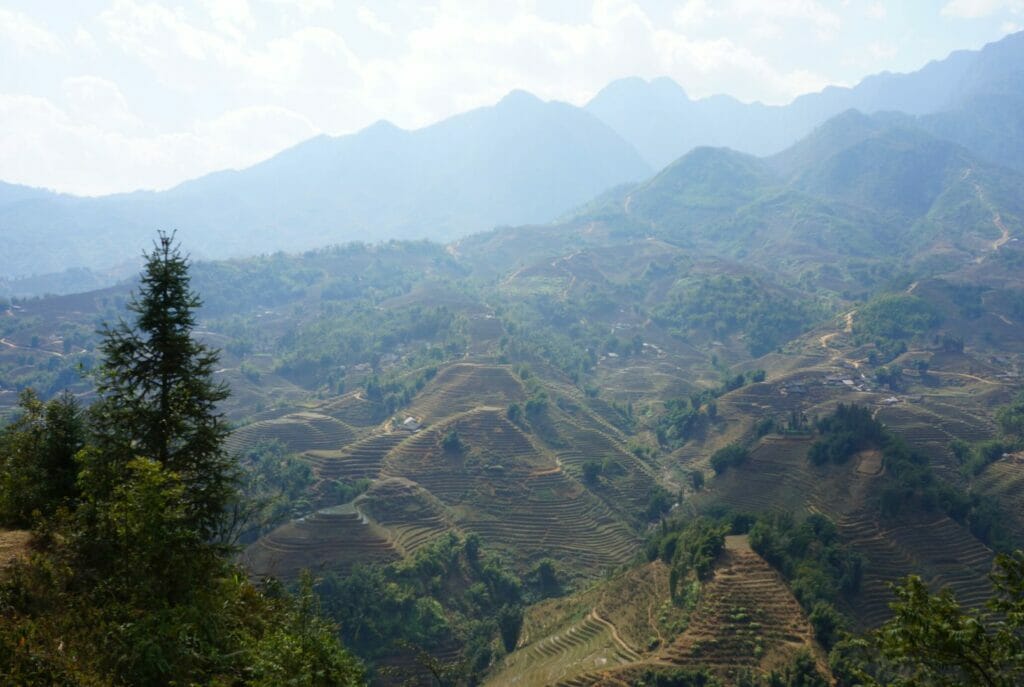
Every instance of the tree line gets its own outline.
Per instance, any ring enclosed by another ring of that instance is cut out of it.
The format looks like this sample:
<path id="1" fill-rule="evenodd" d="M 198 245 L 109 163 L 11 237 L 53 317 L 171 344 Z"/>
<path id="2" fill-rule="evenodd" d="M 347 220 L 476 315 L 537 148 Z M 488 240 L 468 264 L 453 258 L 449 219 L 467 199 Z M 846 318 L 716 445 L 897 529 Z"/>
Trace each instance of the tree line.
<path id="1" fill-rule="evenodd" d="M 33 547 L 28 556 L 5 571 L 0 582 L 0 672 L 10 684 L 27 685 L 355 685 L 363 681 L 362 666 L 339 644 L 334 626 L 320 616 L 310 580 L 293 597 L 276 585 L 258 590 L 232 562 L 233 544 L 243 525 L 237 514 L 245 509 L 239 492 L 240 470 L 223 445 L 230 429 L 216 408 L 229 395 L 226 387 L 212 379 L 219 355 L 193 338 L 200 298 L 190 287 L 189 264 L 170 235 L 162 232 L 146 259 L 137 294 L 128 305 L 131 321 L 103 327 L 99 349 L 102 358 L 92 375 L 98 399 L 86 409 L 67 393 L 45 404 L 28 391 L 22 395 L 22 417 L 0 433 L 0 525 L 33 529 Z"/>

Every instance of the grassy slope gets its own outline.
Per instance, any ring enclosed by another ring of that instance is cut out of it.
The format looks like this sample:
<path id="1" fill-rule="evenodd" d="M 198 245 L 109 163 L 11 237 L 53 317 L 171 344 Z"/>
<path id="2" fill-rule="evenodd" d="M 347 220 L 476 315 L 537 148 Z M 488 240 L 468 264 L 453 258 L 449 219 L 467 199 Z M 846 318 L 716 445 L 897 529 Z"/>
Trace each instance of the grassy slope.
<path id="1" fill-rule="evenodd" d="M 667 567 L 658 562 L 641 565 L 572 597 L 544 602 L 534 607 L 528 615 L 519 647 L 503 661 L 486 685 L 518 684 L 527 687 L 556 684 L 574 685 L 629 684 L 642 669 L 707 666 L 727 681 L 741 669 L 764 671 L 786 664 L 799 650 L 809 650 L 818 657 L 821 669 L 825 672 L 824 654 L 813 640 L 809 622 L 779 576 L 747 545 L 745 537 L 729 537 L 712 578 L 703 586 L 696 606 L 690 613 L 669 602 Z"/>

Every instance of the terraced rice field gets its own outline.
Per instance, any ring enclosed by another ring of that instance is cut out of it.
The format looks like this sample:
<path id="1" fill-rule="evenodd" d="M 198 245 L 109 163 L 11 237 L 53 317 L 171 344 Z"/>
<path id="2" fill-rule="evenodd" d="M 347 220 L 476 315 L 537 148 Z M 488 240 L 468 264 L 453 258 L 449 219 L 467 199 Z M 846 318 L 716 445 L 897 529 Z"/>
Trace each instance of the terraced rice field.
<path id="1" fill-rule="evenodd" d="M 272 576 L 284 579 L 295 579 L 304 568 L 315 572 L 328 571 L 347 574 L 355 564 L 389 562 L 399 558 L 399 553 L 388 539 L 386 531 L 367 521 L 350 505 L 321 510 L 311 515 L 285 524 L 262 537 L 245 550 L 243 557 L 247 569 L 256 577 Z"/>
<path id="2" fill-rule="evenodd" d="M 552 684 L 556 680 L 571 680 L 571 676 L 640 660 L 646 651 L 662 642 L 668 630 L 666 623 L 676 623 L 685 611 L 671 605 L 668 567 L 660 560 L 632 568 L 575 595 L 550 599 L 528 609 L 520 636 L 519 648 L 499 665 L 489 684 L 512 684 L 541 687 Z"/>
<path id="3" fill-rule="evenodd" d="M 1017 453 L 998 460 L 987 467 L 977 479 L 975 485 L 979 492 L 996 497 L 1002 507 L 1003 514 L 1010 519 L 1013 529 L 1017 531 L 1024 529 L 1024 453 Z"/>
<path id="4" fill-rule="evenodd" d="M 522 403 L 525 399 L 525 393 L 521 384 L 509 367 L 466 363 L 456 363 L 440 370 L 414 402 L 409 412 L 427 421 L 435 421 L 482 406 L 493 406 L 505 408 L 512 403 Z"/>
<path id="5" fill-rule="evenodd" d="M 726 548 L 711 580 L 704 585 L 700 599 L 685 631 L 660 651 L 642 656 L 633 663 L 603 668 L 568 678 L 558 683 L 562 687 L 594 687 L 598 685 L 633 685 L 641 671 L 647 668 L 708 668 L 728 682 L 744 669 L 760 671 L 789 661 L 800 651 L 811 651 L 819 660 L 819 669 L 826 673 L 824 655 L 813 639 L 813 631 L 802 609 L 779 575 L 768 564 L 749 548 L 745 537 L 728 537 Z"/>
<path id="6" fill-rule="evenodd" d="M 413 482 L 396 478 L 391 478 L 378 481 L 356 501 L 358 508 L 386 530 L 393 546 L 405 555 L 410 555 L 450 531 L 455 530 L 455 526 L 445 508 L 439 501 Z"/>
<path id="7" fill-rule="evenodd" d="M 861 627 L 874 627 L 882 623 L 889 615 L 888 603 L 894 599 L 888 585 L 911 573 L 920 574 L 934 590 L 948 586 L 952 588 L 958 599 L 967 606 L 978 606 L 991 595 L 992 588 L 987 578 L 993 559 L 993 553 L 961 526 L 944 515 L 936 514 L 929 518 L 919 518 L 894 524 L 879 523 L 874 515 L 859 511 L 836 518 L 840 536 L 851 548 L 865 557 L 861 590 L 850 606 Z"/>
<path id="8" fill-rule="evenodd" d="M 803 505 L 814 501 L 816 495 L 824 489 L 821 478 L 812 473 L 806 454 L 813 440 L 805 437 L 786 437 L 770 435 L 763 438 L 751 451 L 748 461 L 739 469 L 731 470 L 714 481 L 713 489 L 708 489 L 707 497 L 713 498 L 740 511 L 764 512 L 799 509 Z"/>
<path id="9" fill-rule="evenodd" d="M 800 606 L 779 575 L 759 556 L 750 549 L 745 537 L 729 537 L 722 561 L 715 571 L 714 578 L 706 585 L 697 608 L 685 632 L 659 655 L 658 661 L 684 667 L 706 666 L 722 676 L 733 677 L 738 669 L 777 664 L 803 650 L 816 650 L 812 629 Z"/>
<path id="10" fill-rule="evenodd" d="M 230 452 L 240 452 L 262 441 L 275 440 L 281 441 L 286 447 L 288 451 L 297 453 L 313 450 L 336 450 L 354 441 L 357 435 L 348 425 L 327 415 L 310 412 L 302 412 L 286 415 L 275 419 L 258 421 L 244 426 L 233 432 L 225 445 Z"/>
<path id="11" fill-rule="evenodd" d="M 318 407 L 317 411 L 341 421 L 353 427 L 368 427 L 376 425 L 384 421 L 386 414 L 382 405 L 364 398 L 357 392 L 352 392 L 337 399 Z"/>
<path id="12" fill-rule="evenodd" d="M 961 419 L 951 419 L 937 414 L 925 404 L 879 408 L 876 417 L 907 442 L 910 447 L 929 457 L 933 468 L 940 477 L 955 484 L 963 482 L 956 459 L 949 447 L 954 439 L 969 441 L 991 438 L 995 430 L 990 421 L 983 421 L 960 410 L 954 411 Z"/>
<path id="13" fill-rule="evenodd" d="M 651 487 L 656 482 L 649 467 L 626 450 L 606 433 L 593 429 L 583 428 L 570 419 L 565 419 L 557 423 L 560 433 L 565 441 L 566 447 L 557 451 L 556 455 L 565 469 L 577 479 L 582 479 L 583 465 L 590 461 L 601 463 L 608 460 L 612 465 L 602 478 L 602 486 L 595 491 L 612 507 L 634 517 L 646 507 Z"/>
<path id="14" fill-rule="evenodd" d="M 558 471 L 531 479 L 526 485 L 520 498 L 498 499 L 460 518 L 459 522 L 466 530 L 478 533 L 485 542 L 504 548 L 515 557 L 530 560 L 549 557 L 594 575 L 629 560 L 637 550 L 639 540 L 600 501 Z"/>
<path id="15" fill-rule="evenodd" d="M 307 451 L 302 455 L 313 467 L 315 474 L 322 479 L 335 479 L 352 480 L 364 478 L 375 479 L 380 474 L 386 454 L 411 435 L 401 430 L 374 435 L 352 444 L 341 450 L 333 451 Z"/>
<path id="16" fill-rule="evenodd" d="M 517 651 L 509 657 L 499 673 L 485 683 L 490 687 L 543 687 L 556 684 L 585 672 L 631 663 L 639 659 L 639 655 L 617 637 L 615 627 L 595 611 L 591 611 L 583 619 L 559 632 Z"/>
<path id="17" fill-rule="evenodd" d="M 754 449 L 747 463 L 715 481 L 714 491 L 707 495 L 737 510 L 750 512 L 795 511 L 820 512 L 834 521 L 843 540 L 865 558 L 862 589 L 849 608 L 861 627 L 875 627 L 889 616 L 888 603 L 893 599 L 888 585 L 913 572 L 919 574 L 936 590 L 948 584 L 967 605 L 976 605 L 989 595 L 991 588 L 987 580 L 993 553 L 960 525 L 939 512 L 923 517 L 882 521 L 869 502 L 873 497 L 879 475 L 863 468 L 862 461 L 854 460 L 843 466 L 811 467 L 804 456 L 811 440 L 765 437 Z"/>
<path id="18" fill-rule="evenodd" d="M 443 425 L 416 434 L 392 451 L 385 462 L 384 474 L 415 481 L 453 511 L 458 526 L 479 534 L 486 544 L 505 549 L 518 560 L 529 561 L 548 555 L 594 574 L 630 559 L 638 544 L 637 537 L 601 501 L 564 474 L 553 458 L 536 447 L 519 428 L 507 420 L 503 409 L 480 409 L 464 414 Z M 454 428 L 467 448 L 457 453 L 443 450 L 439 442 L 446 431 Z"/>

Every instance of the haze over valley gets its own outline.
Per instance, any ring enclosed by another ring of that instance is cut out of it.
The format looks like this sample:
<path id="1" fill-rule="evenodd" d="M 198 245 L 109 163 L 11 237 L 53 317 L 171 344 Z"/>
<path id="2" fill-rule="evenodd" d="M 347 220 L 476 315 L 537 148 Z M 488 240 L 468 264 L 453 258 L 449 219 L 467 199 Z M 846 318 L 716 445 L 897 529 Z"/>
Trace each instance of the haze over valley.
<path id="1" fill-rule="evenodd" d="M 565 74 L 597 33 L 612 52 L 624 25 L 693 52 L 725 40 L 736 49 L 704 70 L 735 64 L 774 32 L 791 31 L 792 49 L 747 60 L 771 105 L 715 93 L 693 65 L 668 76 L 607 78 L 581 98 L 579 85 L 551 98 L 551 75 L 487 100 L 419 127 L 381 121 L 346 134 L 310 136 L 258 162 L 150 190 L 83 196 L 0 182 L 0 672 L 20 684 L 560 685 L 762 686 L 1016 684 L 1023 673 L 1020 611 L 1024 562 L 1024 34 L 1011 25 L 1017 10 L 952 1 L 930 19 L 969 33 L 1001 16 L 997 39 L 907 68 L 792 92 L 768 77 L 848 67 L 830 52 L 810 62 L 803 41 L 832 46 L 844 21 L 849 49 L 905 64 L 863 37 L 849 15 L 812 2 L 748 27 L 759 10 L 688 3 L 671 9 L 595 3 L 592 23 L 526 13 L 506 22 L 511 44 L 524 23 L 559 46 L 555 26 L 574 27 Z M 243 3 L 192 38 L 232 65 L 268 13 L 300 12 Z M 182 32 L 191 10 L 117 3 L 99 18 L 126 33 L 156 24 Z M 365 30 L 423 47 L 426 32 L 363 8 Z M 479 71 L 502 84 L 525 63 L 481 51 Z M 857 10 L 889 37 L 908 17 L 875 3 Z M 386 71 L 381 55 L 346 92 L 366 96 Z M 23 30 L 31 15 L 0 9 L 0 28 L 17 19 Z M 110 24 L 129 8 L 151 23 Z M 725 16 L 735 33 L 708 38 Z M 430 82 L 430 51 L 417 64 Z"/>

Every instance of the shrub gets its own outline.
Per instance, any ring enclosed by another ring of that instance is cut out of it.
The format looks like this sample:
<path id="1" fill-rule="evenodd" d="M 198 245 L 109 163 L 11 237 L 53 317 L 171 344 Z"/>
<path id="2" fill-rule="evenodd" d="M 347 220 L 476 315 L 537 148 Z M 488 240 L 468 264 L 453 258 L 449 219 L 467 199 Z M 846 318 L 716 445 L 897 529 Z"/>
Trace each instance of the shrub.
<path id="1" fill-rule="evenodd" d="M 722 474 L 726 472 L 728 468 L 737 466 L 745 462 L 749 457 L 749 453 L 747 449 L 741 445 L 735 443 L 718 450 L 711 456 L 710 463 L 716 474 Z"/>

